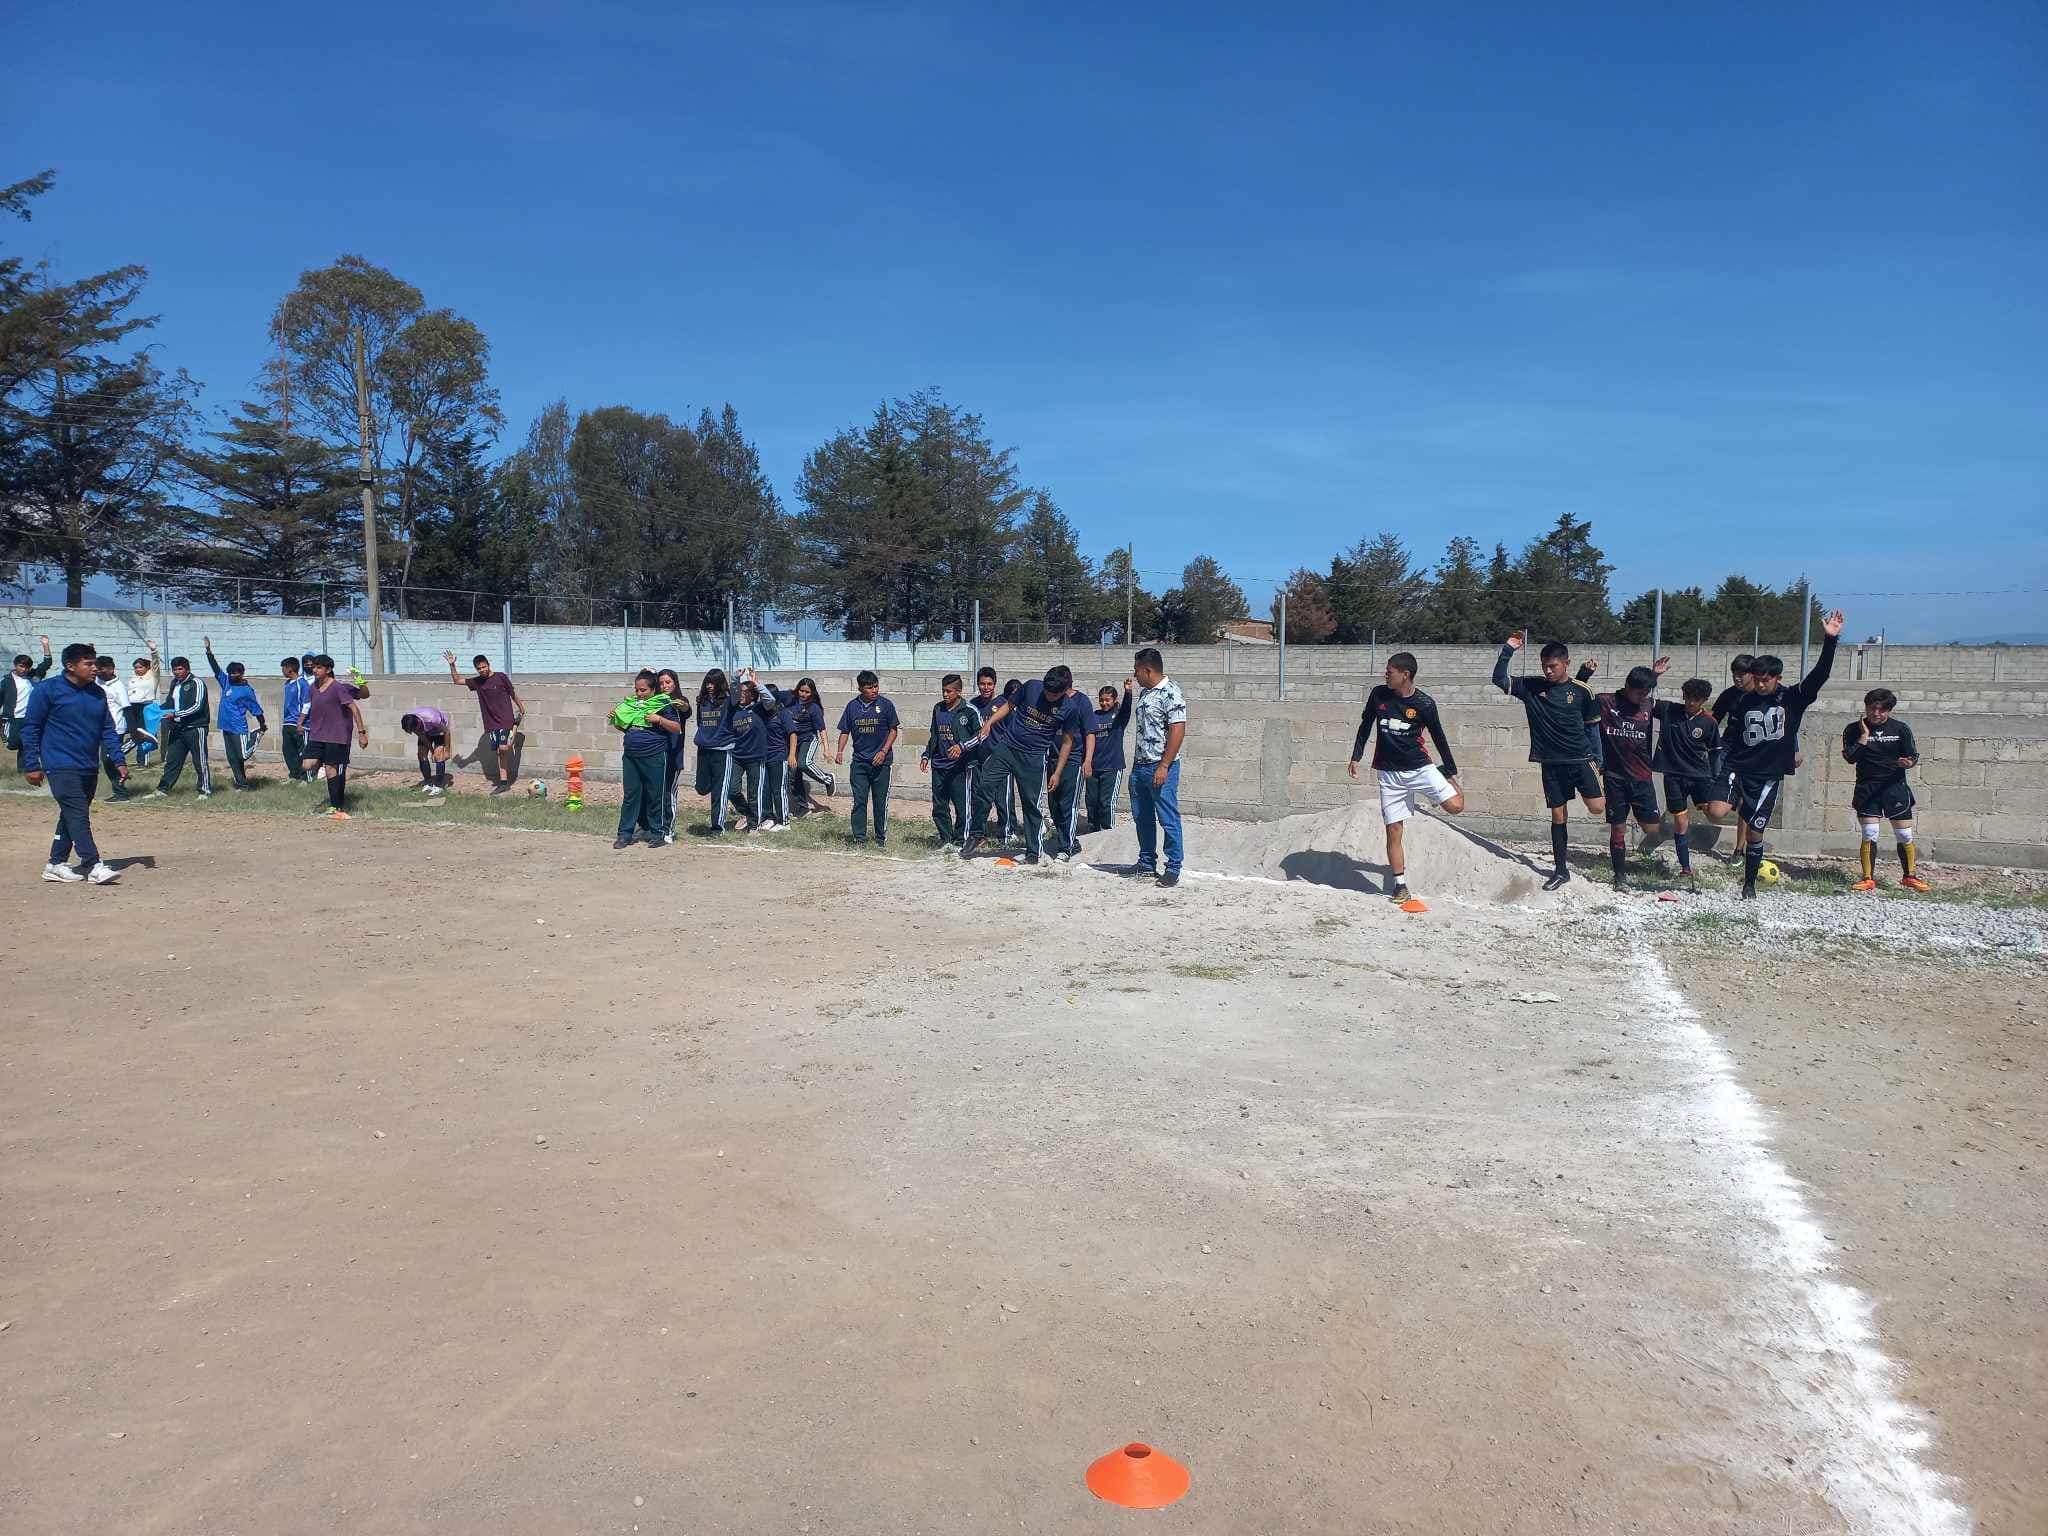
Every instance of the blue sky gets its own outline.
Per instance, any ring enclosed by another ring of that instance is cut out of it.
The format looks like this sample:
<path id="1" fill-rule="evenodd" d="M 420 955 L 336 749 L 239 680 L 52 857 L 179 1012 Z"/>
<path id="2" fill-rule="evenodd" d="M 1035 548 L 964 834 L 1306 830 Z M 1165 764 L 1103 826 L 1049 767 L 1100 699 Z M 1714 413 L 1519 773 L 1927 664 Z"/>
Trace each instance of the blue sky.
<path id="1" fill-rule="evenodd" d="M 1159 587 L 1194 553 L 1217 555 L 1262 608 L 1274 578 L 1385 527 L 1430 561 L 1456 532 L 1517 545 L 1567 511 L 1591 517 L 1623 593 L 1744 573 L 1848 594 L 2048 587 L 2048 15 L 2037 4 L 1322 8 L 838 6 L 764 8 L 477 6 L 16 6 L 0 126 L 7 180 L 50 165 L 61 185 L 8 240 L 72 270 L 145 262 L 162 357 L 201 378 L 215 408 L 242 397 L 263 356 L 267 315 L 300 270 L 358 250 L 484 326 L 515 439 L 548 399 L 670 411 L 732 400 L 786 497 L 807 449 L 888 398 L 931 384 L 978 412 L 1076 523 L 1091 554 L 1130 540 Z M 1997 598 L 1847 598 L 1852 630 L 1921 639 L 2048 628 L 2048 591 Z"/>

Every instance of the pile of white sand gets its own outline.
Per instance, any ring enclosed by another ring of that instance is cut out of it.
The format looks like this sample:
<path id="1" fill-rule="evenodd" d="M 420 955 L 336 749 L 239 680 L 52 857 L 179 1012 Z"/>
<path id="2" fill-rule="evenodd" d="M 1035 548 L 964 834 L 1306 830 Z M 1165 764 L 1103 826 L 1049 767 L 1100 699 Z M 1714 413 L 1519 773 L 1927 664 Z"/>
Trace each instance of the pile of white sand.
<path id="1" fill-rule="evenodd" d="M 1362 800 L 1324 812 L 1292 816 L 1272 821 L 1188 820 L 1185 829 L 1187 869 L 1305 882 L 1382 894 L 1390 888 L 1382 821 L 1375 801 Z M 1502 903 L 1547 903 L 1553 898 L 1539 888 L 1547 869 L 1487 838 L 1461 830 L 1450 818 L 1418 816 L 1406 823 L 1405 846 L 1407 883 L 1418 896 Z M 1091 864 L 1119 865 L 1136 859 L 1135 830 L 1125 808 L 1120 806 L 1117 825 L 1112 831 L 1084 835 L 1082 859 Z"/>

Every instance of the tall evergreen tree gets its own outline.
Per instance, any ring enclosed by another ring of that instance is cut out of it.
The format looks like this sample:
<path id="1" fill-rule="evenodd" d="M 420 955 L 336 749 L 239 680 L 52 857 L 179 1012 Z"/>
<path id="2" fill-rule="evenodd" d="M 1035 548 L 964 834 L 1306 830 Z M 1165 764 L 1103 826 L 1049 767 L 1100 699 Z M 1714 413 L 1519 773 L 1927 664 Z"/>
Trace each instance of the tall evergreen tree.
<path id="1" fill-rule="evenodd" d="M 1494 637 L 1498 624 L 1485 573 L 1480 566 L 1481 550 L 1476 540 L 1465 535 L 1452 538 L 1430 577 L 1426 600 L 1420 604 L 1413 638 L 1432 643 L 1483 643 Z"/>
<path id="2" fill-rule="evenodd" d="M 1017 536 L 1010 561 L 1003 571 L 1007 621 L 1043 627 L 1047 639 L 1093 644 L 1100 638 L 1102 609 L 1095 571 L 1080 549 L 1073 526 L 1044 492 L 1033 492 L 1030 510 Z"/>
<path id="3" fill-rule="evenodd" d="M 261 401 L 246 401 L 208 446 L 184 451 L 179 460 L 193 503 L 167 517 L 177 569 L 186 574 L 185 592 L 204 601 L 273 603 L 285 614 L 302 615 L 320 612 L 320 584 L 348 582 L 359 515 L 353 475 L 332 445 L 294 429 L 289 373 L 275 365 L 264 374 Z"/>
<path id="4" fill-rule="evenodd" d="M 1328 585 L 1322 574 L 1298 567 L 1283 586 L 1287 596 L 1285 637 L 1290 644 L 1318 644 L 1329 640 L 1337 629 L 1337 618 L 1330 604 Z M 1272 606 L 1272 616 L 1277 628 L 1281 619 L 1281 605 L 1277 593 Z"/>
<path id="5" fill-rule="evenodd" d="M 1100 611 L 1104 616 L 1106 637 L 1121 645 L 1136 645 L 1145 641 L 1165 638 L 1158 597 L 1146 589 L 1134 566 L 1130 548 L 1113 549 L 1101 562 L 1097 578 Z"/>
<path id="6" fill-rule="evenodd" d="M 1362 539 L 1344 554 L 1333 558 L 1326 585 L 1335 627 L 1332 637 L 1334 643 L 1364 645 L 1377 633 L 1383 639 L 1405 638 L 1425 585 L 1413 568 L 1406 548 L 1395 534 L 1383 532 L 1368 540 Z"/>
<path id="7" fill-rule="evenodd" d="M 1246 617 L 1248 608 L 1244 593 L 1211 556 L 1198 556 L 1185 566 L 1180 583 L 1161 597 L 1161 619 L 1167 638 L 1178 644 L 1210 644 L 1217 640 L 1225 623 Z"/>

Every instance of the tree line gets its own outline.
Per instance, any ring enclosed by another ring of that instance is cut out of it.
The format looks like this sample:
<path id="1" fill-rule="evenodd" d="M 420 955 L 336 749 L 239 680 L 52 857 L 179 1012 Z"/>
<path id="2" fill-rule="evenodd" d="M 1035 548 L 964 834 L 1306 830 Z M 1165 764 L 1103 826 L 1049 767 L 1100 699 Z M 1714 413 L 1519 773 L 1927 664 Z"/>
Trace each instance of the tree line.
<path id="1" fill-rule="evenodd" d="M 171 581 L 187 600 L 316 613 L 325 587 L 354 590 L 364 582 L 366 508 L 393 614 L 454 619 L 493 612 L 501 596 L 536 597 L 533 617 L 572 623 L 631 608 L 640 624 L 719 629 L 730 601 L 741 625 L 810 617 L 850 638 L 966 639 L 975 611 L 994 633 L 1125 643 L 1141 638 L 1200 644 L 1251 610 L 1243 590 L 1211 556 L 1197 556 L 1163 592 L 1147 588 L 1127 547 L 1093 561 L 1049 490 L 1028 484 L 979 416 L 930 389 L 884 403 L 807 454 L 786 508 L 730 403 L 683 420 L 629 405 L 545 407 L 516 446 L 497 452 L 505 424 L 483 330 L 397 275 L 353 254 L 302 274 L 271 314 L 271 359 L 224 421 L 207 424 L 198 407 L 199 384 L 153 356 L 141 265 L 69 279 L 0 247 L 0 580 L 24 589 L 33 571 L 58 569 L 72 607 L 96 577 L 133 590 Z M 1576 640 L 1648 637 L 1645 597 L 1614 607 L 1589 524 L 1568 517 L 1513 557 L 1458 537 L 1432 569 L 1418 569 L 1397 537 L 1383 533 L 1287 580 L 1287 635 L 1295 643 L 1476 639 L 1523 623 Z M 1717 591 L 1666 594 L 1666 632 L 1746 638 L 1753 622 L 1783 634 L 1797 620 L 1798 600 L 1732 577 Z M 0 220 L 27 221 L 55 178 L 48 172 L 0 189 Z"/>

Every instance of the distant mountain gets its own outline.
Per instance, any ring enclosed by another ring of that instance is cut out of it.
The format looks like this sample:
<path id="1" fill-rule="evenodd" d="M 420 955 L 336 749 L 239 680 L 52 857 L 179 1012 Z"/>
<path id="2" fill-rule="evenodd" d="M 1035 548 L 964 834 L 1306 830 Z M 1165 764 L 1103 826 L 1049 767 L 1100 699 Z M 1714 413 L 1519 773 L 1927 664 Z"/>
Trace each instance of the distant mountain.
<path id="1" fill-rule="evenodd" d="M 2010 632 L 2001 634 L 1958 639 L 1947 643 L 1965 646 L 2008 645 L 2048 645 L 2048 632 Z"/>

